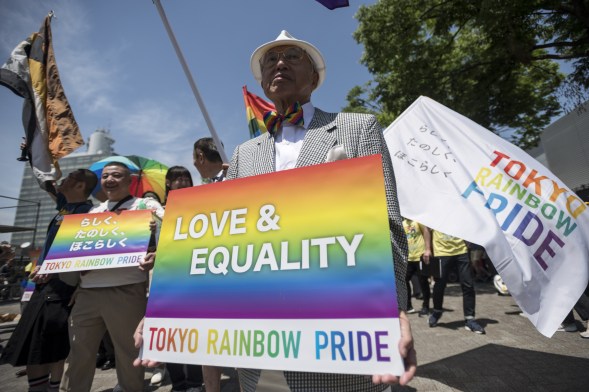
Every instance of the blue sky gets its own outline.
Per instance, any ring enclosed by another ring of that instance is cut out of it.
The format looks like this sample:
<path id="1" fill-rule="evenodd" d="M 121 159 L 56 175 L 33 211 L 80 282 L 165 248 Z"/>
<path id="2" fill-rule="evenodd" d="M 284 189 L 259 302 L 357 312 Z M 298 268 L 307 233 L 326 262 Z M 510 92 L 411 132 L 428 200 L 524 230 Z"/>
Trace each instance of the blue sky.
<path id="1" fill-rule="evenodd" d="M 190 168 L 197 183 L 200 178 L 192 166 L 191 151 L 193 142 L 200 137 L 209 136 L 209 132 L 152 0 L 0 0 L 0 64 L 4 63 L 16 45 L 38 29 L 49 10 L 54 10 L 57 18 L 52 21 L 53 44 L 63 85 L 85 140 L 96 128 L 108 128 L 116 140 L 115 151 L 122 155 L 136 154 L 156 159 L 168 165 L 183 165 Z M 346 103 L 345 96 L 353 86 L 370 81 L 370 73 L 359 63 L 363 49 L 351 36 L 358 26 L 354 16 L 360 4 L 372 4 L 376 1 L 350 1 L 350 7 L 330 11 L 314 0 L 228 0 L 222 1 L 160 0 L 197 84 L 212 121 L 230 157 L 235 147 L 248 138 L 241 87 L 246 84 L 251 92 L 263 96 L 261 89 L 249 70 L 250 55 L 257 46 L 274 39 L 284 28 L 296 37 L 313 43 L 325 56 L 327 67 L 326 81 L 311 97 L 314 105 L 328 111 L 339 111 Z M 21 120 L 22 100 L 6 88 L 0 86 L 0 130 L 3 140 L 0 144 L 0 195 L 18 197 L 24 164 L 16 160 L 23 131 Z M 0 224 L 13 224 L 14 210 L 0 210 Z M 0 206 L 14 204 L 0 199 Z"/>

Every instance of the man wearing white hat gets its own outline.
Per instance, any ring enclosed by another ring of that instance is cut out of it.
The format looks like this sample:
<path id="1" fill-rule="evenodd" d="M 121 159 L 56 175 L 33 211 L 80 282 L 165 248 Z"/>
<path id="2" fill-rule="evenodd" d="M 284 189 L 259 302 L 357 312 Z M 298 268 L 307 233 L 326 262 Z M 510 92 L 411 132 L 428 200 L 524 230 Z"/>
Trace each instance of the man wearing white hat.
<path id="1" fill-rule="evenodd" d="M 399 210 L 392 164 L 382 133 L 382 129 L 373 115 L 346 113 L 328 113 L 314 107 L 310 101 L 312 92 L 324 82 L 326 70 L 325 62 L 319 50 L 309 43 L 292 37 L 288 32 L 282 31 L 276 39 L 257 48 L 252 54 L 250 64 L 254 77 L 260 82 L 266 96 L 275 104 L 276 112 L 268 112 L 264 117 L 268 132 L 246 142 L 236 148 L 227 175 L 228 179 L 245 177 L 317 164 L 335 160 L 378 154 L 382 154 L 388 212 L 393 251 L 398 305 L 400 310 L 401 338 L 398 348 L 405 361 L 406 371 L 401 377 L 390 375 L 374 375 L 371 380 L 361 375 L 324 374 L 287 371 L 283 372 L 249 369 L 239 369 L 240 383 L 244 392 L 260 390 L 266 385 L 272 385 L 272 391 L 278 391 L 278 385 L 283 385 L 281 390 L 302 391 L 312 390 L 348 392 L 388 390 L 387 384 L 399 383 L 403 385 L 410 381 L 416 371 L 416 359 L 410 325 L 406 315 L 407 295 L 405 279 L 407 260 L 407 243 Z"/>

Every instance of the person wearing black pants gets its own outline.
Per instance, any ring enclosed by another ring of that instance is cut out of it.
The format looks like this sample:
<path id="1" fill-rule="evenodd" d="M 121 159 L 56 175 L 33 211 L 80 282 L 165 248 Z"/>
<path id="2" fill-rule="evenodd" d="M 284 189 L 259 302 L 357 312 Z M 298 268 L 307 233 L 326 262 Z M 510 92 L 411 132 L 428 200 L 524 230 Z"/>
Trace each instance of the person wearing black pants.
<path id="1" fill-rule="evenodd" d="M 100 344 L 97 356 L 96 365 L 97 368 L 101 368 L 101 370 L 107 370 L 115 368 L 115 359 L 114 346 L 110 337 L 108 330 L 104 336 L 100 343 Z"/>
<path id="2" fill-rule="evenodd" d="M 202 386 L 204 381 L 203 376 L 202 366 L 200 365 L 179 364 L 173 363 L 166 363 L 166 368 L 170 376 L 172 384 L 172 392 L 198 392 L 203 391 Z"/>
<path id="3" fill-rule="evenodd" d="M 576 303 L 573 308 L 578 314 L 583 322 L 586 323 L 589 319 L 589 284 L 585 290 Z M 560 328 L 556 331 L 575 332 L 579 330 L 574 315 L 573 311 L 572 309 L 562 322 Z M 580 333 L 581 337 L 585 339 L 589 339 L 589 329 L 585 331 Z"/>
<path id="4" fill-rule="evenodd" d="M 434 310 L 442 310 L 445 290 L 447 284 L 449 272 L 454 264 L 456 266 L 463 296 L 463 310 L 465 318 L 474 318 L 476 301 L 475 297 L 474 280 L 472 274 L 468 253 L 465 253 L 453 256 L 436 257 L 435 260 L 440 262 L 441 268 L 441 278 L 434 278 L 433 299 Z"/>
<path id="5" fill-rule="evenodd" d="M 439 262 L 441 267 L 441 272 L 440 277 L 434 277 L 433 301 L 434 309 L 428 321 L 430 327 L 436 327 L 441 316 L 442 318 L 444 294 L 448 279 L 449 272 L 452 267 L 456 266 L 462 291 L 463 301 L 463 309 L 465 321 L 465 329 L 478 334 L 485 334 L 485 330 L 475 319 L 475 307 L 476 303 L 475 296 L 474 280 L 469 256 L 467 247 L 463 240 L 440 232 L 432 230 L 432 241 L 435 260 Z"/>
<path id="6" fill-rule="evenodd" d="M 408 259 L 406 279 L 408 293 L 407 298 L 407 313 L 415 313 L 416 311 L 412 305 L 411 299 L 412 295 L 410 282 L 416 273 L 423 298 L 423 303 L 422 308 L 419 312 L 420 316 L 429 314 L 430 290 L 427 275 L 420 271 L 420 263 L 428 264 L 432 255 L 431 239 L 431 235 L 428 228 L 415 221 L 408 219 L 404 219 L 403 224 L 408 244 Z"/>
<path id="7" fill-rule="evenodd" d="M 407 300 L 408 304 L 407 311 L 408 314 L 415 313 L 416 309 L 413 308 L 412 303 L 412 284 L 411 286 L 413 276 L 417 274 L 417 277 L 422 296 L 422 306 L 419 312 L 419 316 L 427 315 L 429 314 L 430 308 L 429 304 L 430 304 L 431 293 L 428 280 L 428 276 L 424 274 L 420 268 L 419 262 L 409 262 L 407 268 L 407 287 L 408 293 Z"/>

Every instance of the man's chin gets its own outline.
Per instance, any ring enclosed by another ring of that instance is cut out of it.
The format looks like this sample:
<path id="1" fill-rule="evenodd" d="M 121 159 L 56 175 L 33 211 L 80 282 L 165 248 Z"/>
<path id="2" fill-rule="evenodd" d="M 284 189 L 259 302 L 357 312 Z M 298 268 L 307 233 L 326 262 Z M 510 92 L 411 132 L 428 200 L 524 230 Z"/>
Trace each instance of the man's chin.
<path id="1" fill-rule="evenodd" d="M 265 91 L 265 95 L 271 100 L 279 100 L 291 97 L 293 94 L 292 90 L 288 88 L 287 83 L 278 83 L 280 84 L 275 84 Z"/>
<path id="2" fill-rule="evenodd" d="M 109 190 L 108 189 L 104 191 L 106 195 L 109 200 L 113 199 L 117 199 L 121 198 L 125 196 L 119 189 L 115 189 Z"/>

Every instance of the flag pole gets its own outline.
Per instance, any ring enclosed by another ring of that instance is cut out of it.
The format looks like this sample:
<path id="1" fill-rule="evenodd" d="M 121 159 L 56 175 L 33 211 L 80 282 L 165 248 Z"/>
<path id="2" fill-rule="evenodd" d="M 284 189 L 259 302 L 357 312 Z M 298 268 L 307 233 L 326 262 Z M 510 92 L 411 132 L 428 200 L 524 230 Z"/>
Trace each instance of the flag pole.
<path id="1" fill-rule="evenodd" d="M 207 110 L 194 80 L 179 46 L 159 0 L 153 0 L 153 1 L 157 8 L 158 12 L 173 46 L 195 97 L 214 141 L 221 158 L 225 163 L 229 162 L 223 146 L 220 140 L 209 116 Z"/>

